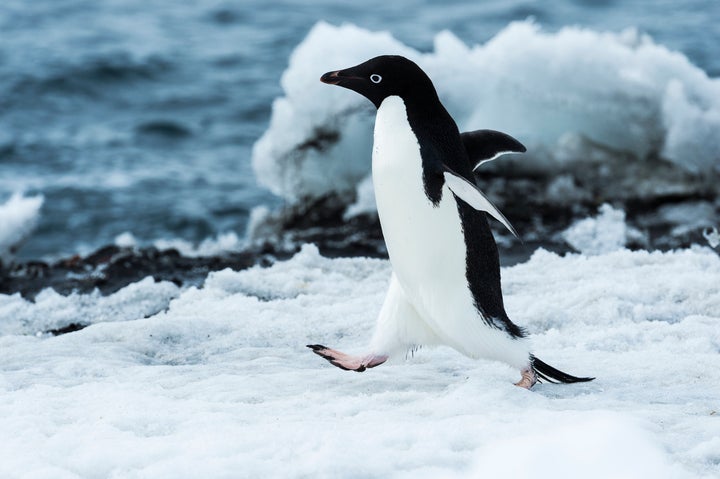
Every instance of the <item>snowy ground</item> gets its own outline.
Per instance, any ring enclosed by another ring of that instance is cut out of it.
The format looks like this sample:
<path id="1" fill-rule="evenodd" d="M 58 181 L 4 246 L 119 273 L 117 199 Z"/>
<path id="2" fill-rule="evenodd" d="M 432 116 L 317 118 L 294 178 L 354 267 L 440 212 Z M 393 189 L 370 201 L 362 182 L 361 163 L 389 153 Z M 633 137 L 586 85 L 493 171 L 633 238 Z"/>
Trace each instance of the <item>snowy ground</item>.
<path id="1" fill-rule="evenodd" d="M 596 381 L 579 385 L 538 385 L 531 393 L 511 385 L 518 373 L 499 363 L 470 360 L 447 348 L 427 349 L 362 374 L 337 370 L 305 348 L 306 343 L 322 343 L 359 352 L 368 340 L 388 282 L 389 264 L 383 260 L 321 258 L 314 247 L 306 246 L 296 257 L 268 268 L 211 273 L 203 288 L 184 289 L 146 279 L 107 297 L 88 295 L 61 296 L 46 290 L 32 303 L 16 296 L 0 296 L 0 477 L 6 478 L 363 477 L 533 477 L 634 478 L 717 477 L 720 472 L 720 257 L 707 247 L 666 253 L 619 250 L 594 256 L 576 255 L 561 257 L 540 250 L 526 263 L 502 270 L 509 315 L 531 332 L 537 356 L 573 374 L 598 376 Z M 75 322 L 94 323 L 81 331 L 54 337 L 41 332 Z"/>

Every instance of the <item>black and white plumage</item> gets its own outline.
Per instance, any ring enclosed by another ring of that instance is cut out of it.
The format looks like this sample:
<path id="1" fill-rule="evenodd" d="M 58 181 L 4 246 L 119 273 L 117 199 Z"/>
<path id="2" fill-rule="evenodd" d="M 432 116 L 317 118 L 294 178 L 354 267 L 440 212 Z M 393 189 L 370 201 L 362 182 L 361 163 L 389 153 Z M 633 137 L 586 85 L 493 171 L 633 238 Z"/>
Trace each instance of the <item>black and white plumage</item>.
<path id="1" fill-rule="evenodd" d="M 351 356 L 320 345 L 309 345 L 312 350 L 342 369 L 361 371 L 381 364 L 389 357 L 423 345 L 447 344 L 469 357 L 500 360 L 521 370 L 523 378 L 517 385 L 529 388 L 536 382 L 536 374 L 549 381 L 574 382 L 591 380 L 563 373 L 532 357 L 524 331 L 509 319 L 503 305 L 498 251 L 486 217 L 487 212 L 517 235 L 513 227 L 474 183 L 473 169 L 505 152 L 525 152 L 525 147 L 509 135 L 491 130 L 481 130 L 461 134 L 452 118 L 441 103 L 430 79 L 414 62 L 399 56 L 380 56 L 348 69 L 326 73 L 320 81 L 354 90 L 369 99 L 377 108 L 372 161 L 372 173 L 378 213 L 393 272 L 387 295 L 379 315 L 368 355 Z"/>

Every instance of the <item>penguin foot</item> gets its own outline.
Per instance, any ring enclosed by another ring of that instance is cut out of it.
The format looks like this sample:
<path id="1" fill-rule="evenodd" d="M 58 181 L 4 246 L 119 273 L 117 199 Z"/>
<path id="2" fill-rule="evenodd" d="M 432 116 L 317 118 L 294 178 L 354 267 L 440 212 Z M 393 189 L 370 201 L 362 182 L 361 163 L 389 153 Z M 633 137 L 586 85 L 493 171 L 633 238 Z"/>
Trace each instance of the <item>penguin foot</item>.
<path id="1" fill-rule="evenodd" d="M 529 366 L 521 370 L 522 377 L 520 381 L 514 384 L 515 385 L 529 390 L 535 385 L 537 381 L 537 377 L 532 367 Z"/>
<path id="2" fill-rule="evenodd" d="M 315 345 L 307 345 L 308 348 L 312 349 L 314 353 L 325 359 L 335 366 L 341 369 L 362 372 L 367 369 L 375 367 L 383 363 L 388 359 L 388 355 L 379 355 L 371 354 L 364 356 L 353 356 L 317 344 Z"/>

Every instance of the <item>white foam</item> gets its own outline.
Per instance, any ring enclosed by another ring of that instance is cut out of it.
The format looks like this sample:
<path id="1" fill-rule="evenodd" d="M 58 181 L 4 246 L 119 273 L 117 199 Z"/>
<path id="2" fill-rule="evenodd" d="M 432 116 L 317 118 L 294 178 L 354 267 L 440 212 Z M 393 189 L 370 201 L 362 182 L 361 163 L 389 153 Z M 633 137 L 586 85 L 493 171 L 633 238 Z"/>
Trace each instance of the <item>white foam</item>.
<path id="1" fill-rule="evenodd" d="M 36 226 L 40 216 L 40 211 L 45 198 L 41 195 L 27 197 L 19 193 L 15 193 L 4 203 L 0 205 L 0 262 L 5 262 L 11 260 L 14 254 L 14 250 L 29 236 Z"/>
<path id="2" fill-rule="evenodd" d="M 330 259 L 321 257 L 316 247 L 306 246 L 293 259 L 264 268 L 211 273 L 203 288 L 182 288 L 146 279 L 105 298 L 97 294 L 61 296 L 46 290 L 33 302 L 0 294 L 0 477 L 121 477 L 125 478 L 230 477 L 473 477 L 716 477 L 720 474 L 717 419 L 718 349 L 720 345 L 720 257 L 708 247 L 662 253 L 624 250 L 593 256 L 536 252 L 528 262 L 502 270 L 506 307 L 512 320 L 528 328 L 537 356 L 569 373 L 598 376 L 594 382 L 575 385 L 537 385 L 531 393 L 511 385 L 519 373 L 499 363 L 471 360 L 448 348 L 422 349 L 413 356 L 360 374 L 341 371 L 311 353 L 304 344 L 321 343 L 355 352 L 364 350 L 388 285 L 389 262 L 362 258 Z M 80 321 L 92 324 L 81 331 L 56 337 L 34 333 Z"/>
<path id="3" fill-rule="evenodd" d="M 259 182 L 289 201 L 336 191 L 353 199 L 356 186 L 369 173 L 374 109 L 367 100 L 351 91 L 319 83 L 319 76 L 326 71 L 347 67 L 379 54 L 401 54 L 419 63 L 433 80 L 445 105 L 463 130 L 491 128 L 507 132 L 526 144 L 529 151 L 515 167 L 545 170 L 576 165 L 577 169 L 594 158 L 593 147 L 621 153 L 640 163 L 657 154 L 678 168 L 694 172 L 720 173 L 720 136 L 716 134 L 720 123 L 720 80 L 711 78 L 681 55 L 632 30 L 616 33 L 600 32 L 569 26 L 549 34 L 530 21 L 512 23 L 485 44 L 468 46 L 448 31 L 437 34 L 433 52 L 420 53 L 400 43 L 386 32 L 372 32 L 350 25 L 336 27 L 320 21 L 293 53 L 282 81 L 284 96 L 275 100 L 269 128 L 253 148 L 253 165 Z M 307 146 L 318 138 L 317 131 L 325 132 L 324 149 Z"/>

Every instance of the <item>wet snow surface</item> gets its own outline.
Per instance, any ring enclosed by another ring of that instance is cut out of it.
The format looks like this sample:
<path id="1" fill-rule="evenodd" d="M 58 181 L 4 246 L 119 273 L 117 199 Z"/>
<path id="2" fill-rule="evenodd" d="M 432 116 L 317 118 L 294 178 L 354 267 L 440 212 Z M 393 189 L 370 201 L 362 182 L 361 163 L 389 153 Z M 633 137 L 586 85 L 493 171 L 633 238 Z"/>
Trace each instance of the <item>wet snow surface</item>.
<path id="1" fill-rule="evenodd" d="M 359 353 L 369 339 L 389 279 L 390 265 L 382 259 L 325 259 L 307 245 L 294 258 L 269 267 L 211 273 L 202 287 L 180 288 L 169 282 L 140 281 L 106 297 L 97 294 L 61 296 L 48 289 L 30 302 L 16 295 L 0 297 L 0 477 L 94 478 L 271 477 L 536 477 L 633 478 L 717 477 L 720 472 L 720 326 L 720 258 L 711 249 L 702 247 L 668 253 L 620 250 L 589 256 L 536 252 L 529 262 L 502 270 L 506 302 L 510 318 L 529 329 L 537 356 L 573 374 L 598 376 L 594 383 L 566 386 L 541 384 L 531 392 L 512 386 L 519 373 L 499 363 L 470 360 L 447 348 L 425 349 L 362 374 L 340 371 L 311 353 L 304 344 L 321 343 Z M 43 332 L 75 323 L 92 323 L 85 329 L 56 337 Z"/>

